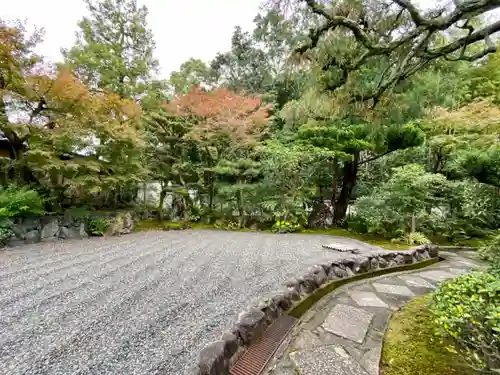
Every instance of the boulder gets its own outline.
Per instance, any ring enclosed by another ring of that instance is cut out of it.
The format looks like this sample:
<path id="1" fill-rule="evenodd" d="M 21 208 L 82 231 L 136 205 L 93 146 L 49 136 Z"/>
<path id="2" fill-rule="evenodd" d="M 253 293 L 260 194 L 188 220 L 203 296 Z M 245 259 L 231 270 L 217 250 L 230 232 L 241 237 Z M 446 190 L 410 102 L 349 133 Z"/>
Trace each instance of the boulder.
<path id="1" fill-rule="evenodd" d="M 241 314 L 236 324 L 236 328 L 239 336 L 242 340 L 244 344 L 248 346 L 255 338 L 261 335 L 265 328 L 266 324 L 265 325 L 266 318 L 265 314 L 261 311 L 256 310 L 252 310 Z"/>
<path id="2" fill-rule="evenodd" d="M 226 342 L 221 340 L 212 343 L 208 345 L 203 349 L 201 351 L 199 355 L 199 361 L 198 366 L 199 370 L 198 375 L 218 375 L 226 373 L 226 360 L 225 356 L 226 350 Z"/>
<path id="3" fill-rule="evenodd" d="M 335 277 L 340 278 L 345 278 L 349 276 L 348 272 L 344 269 L 340 268 L 338 265 L 332 267 L 332 273 Z"/>
<path id="4" fill-rule="evenodd" d="M 25 236 L 25 243 L 27 244 L 31 244 L 36 243 L 41 241 L 41 232 L 38 230 L 32 230 L 28 232 L 27 232 Z"/>
<path id="5" fill-rule="evenodd" d="M 51 238 L 56 236 L 59 230 L 59 223 L 57 219 L 58 218 L 52 218 L 52 219 L 44 224 L 41 233 L 41 238 L 44 239 Z"/>
<path id="6" fill-rule="evenodd" d="M 374 257 L 370 259 L 370 268 L 373 270 L 377 270 L 379 267 L 379 261 L 377 257 Z"/>
<path id="7" fill-rule="evenodd" d="M 317 289 L 319 285 L 318 285 L 316 276 L 315 274 L 311 272 L 306 274 L 300 278 L 298 279 L 300 283 L 300 294 L 305 295 L 312 293 L 313 291 Z"/>
<path id="8" fill-rule="evenodd" d="M 14 234 L 15 238 L 18 240 L 23 240 L 25 239 L 26 231 L 24 227 L 22 225 L 18 224 L 13 224 L 15 225 L 12 225 L 11 229 Z"/>
<path id="9" fill-rule="evenodd" d="M 239 348 L 239 342 L 237 337 L 231 332 L 224 332 L 220 340 L 224 342 L 224 350 L 225 356 L 228 360 L 229 359 L 235 354 L 236 354 Z"/>
<path id="10" fill-rule="evenodd" d="M 317 285 L 320 286 L 325 283 L 327 279 L 327 275 L 323 267 L 318 265 L 316 265 L 309 268 L 308 271 L 309 274 L 314 275 L 315 280 Z"/>
<path id="11" fill-rule="evenodd" d="M 70 234 L 69 229 L 67 227 L 63 226 L 59 228 L 58 237 L 58 238 L 62 239 L 66 239 L 69 238 Z"/>

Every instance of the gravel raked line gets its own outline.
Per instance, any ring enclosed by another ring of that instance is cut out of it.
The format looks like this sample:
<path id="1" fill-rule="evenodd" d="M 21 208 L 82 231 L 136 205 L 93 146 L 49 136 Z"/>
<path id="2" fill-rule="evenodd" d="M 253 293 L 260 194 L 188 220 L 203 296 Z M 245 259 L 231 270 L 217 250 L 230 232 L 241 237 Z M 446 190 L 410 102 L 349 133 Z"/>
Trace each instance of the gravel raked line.
<path id="1" fill-rule="evenodd" d="M 287 235 L 189 230 L 191 231 L 139 233 L 115 238 L 51 242 L 0 251 L 0 375 L 117 374 L 156 374 L 181 375 L 196 359 L 197 353 L 208 343 L 217 339 L 223 330 L 231 327 L 239 313 L 253 300 L 275 290 L 290 277 L 301 275 L 313 264 L 352 255 L 325 250 L 320 245 L 335 242 L 362 248 L 365 253 L 380 250 L 355 240 L 317 235 Z"/>

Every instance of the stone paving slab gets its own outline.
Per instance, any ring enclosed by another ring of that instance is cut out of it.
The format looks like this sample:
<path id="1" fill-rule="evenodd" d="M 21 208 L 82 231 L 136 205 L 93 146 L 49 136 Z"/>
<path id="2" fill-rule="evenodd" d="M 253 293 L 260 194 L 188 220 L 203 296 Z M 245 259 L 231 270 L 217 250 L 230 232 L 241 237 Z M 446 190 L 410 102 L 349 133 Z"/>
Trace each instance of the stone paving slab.
<path id="1" fill-rule="evenodd" d="M 340 346 L 326 346 L 310 350 L 298 351 L 291 354 L 291 358 L 294 360 L 301 375 L 369 375 L 360 364 L 353 360 L 349 354 Z"/>
<path id="2" fill-rule="evenodd" d="M 369 327 L 371 321 L 374 315 L 358 308 L 346 305 L 338 304 L 331 312 L 327 318 L 323 326 L 325 330 L 332 333 L 359 343 L 363 342 Z"/>
<path id="3" fill-rule="evenodd" d="M 395 285 L 376 283 L 372 283 L 373 287 L 375 288 L 377 292 L 382 293 L 393 294 L 412 297 L 416 295 L 406 286 Z"/>
<path id="4" fill-rule="evenodd" d="M 383 301 L 373 292 L 357 291 L 352 291 L 348 293 L 352 299 L 361 307 L 376 307 L 389 308 L 389 306 Z"/>
<path id="5" fill-rule="evenodd" d="M 449 272 L 441 270 L 429 270 L 431 271 L 426 271 L 418 273 L 416 274 L 421 277 L 422 277 L 438 282 L 443 281 L 447 279 L 453 278 L 455 275 Z"/>
<path id="6" fill-rule="evenodd" d="M 410 275 L 402 275 L 398 277 L 406 282 L 409 286 L 413 286 L 421 288 L 421 287 L 431 289 L 435 289 L 435 286 L 421 277 Z"/>

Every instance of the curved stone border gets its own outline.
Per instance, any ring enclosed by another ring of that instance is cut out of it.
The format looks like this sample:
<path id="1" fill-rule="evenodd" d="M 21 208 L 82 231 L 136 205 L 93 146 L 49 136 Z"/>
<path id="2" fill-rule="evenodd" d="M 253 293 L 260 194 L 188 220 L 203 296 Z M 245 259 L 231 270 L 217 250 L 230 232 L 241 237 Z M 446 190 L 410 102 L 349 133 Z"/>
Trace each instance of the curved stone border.
<path id="1" fill-rule="evenodd" d="M 317 265 L 309 268 L 307 273 L 300 277 L 286 282 L 284 289 L 259 300 L 251 304 L 239 315 L 237 323 L 228 331 L 222 334 L 220 340 L 210 343 L 200 352 L 198 362 L 188 374 L 205 375 L 220 375 L 227 374 L 230 368 L 241 356 L 250 345 L 281 315 L 289 314 L 298 318 L 319 298 L 340 285 L 363 278 L 401 270 L 410 266 L 426 266 L 431 260 L 438 261 L 438 248 L 431 245 L 422 245 L 406 251 L 386 251 L 378 254 L 366 256 L 355 256 L 325 264 Z"/>
<path id="2" fill-rule="evenodd" d="M 478 260 L 468 256 L 451 252 L 443 252 L 439 262 L 433 259 L 399 267 L 400 272 L 383 272 L 375 277 L 363 278 L 335 290 L 310 309 L 288 335 L 285 343 L 271 361 L 264 374 L 303 374 L 330 375 L 333 367 L 338 374 L 379 375 L 379 367 L 385 333 L 392 314 L 401 308 L 414 297 L 427 294 L 443 281 L 448 280 L 482 265 Z M 436 263 L 424 268 L 423 263 Z"/>

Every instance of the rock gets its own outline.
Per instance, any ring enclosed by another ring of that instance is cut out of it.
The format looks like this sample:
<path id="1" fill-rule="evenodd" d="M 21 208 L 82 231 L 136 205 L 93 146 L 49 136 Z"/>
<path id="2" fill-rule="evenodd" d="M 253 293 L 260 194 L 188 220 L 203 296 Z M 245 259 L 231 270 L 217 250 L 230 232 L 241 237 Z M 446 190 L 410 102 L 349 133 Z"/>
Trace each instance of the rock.
<path id="1" fill-rule="evenodd" d="M 269 325 L 278 317 L 280 313 L 278 305 L 273 297 L 265 297 L 250 306 L 248 310 L 255 310 L 263 312 L 265 315 L 266 324 Z"/>
<path id="2" fill-rule="evenodd" d="M 341 260 L 341 263 L 346 267 L 346 271 L 349 273 L 350 270 L 353 274 L 359 273 L 360 271 L 360 265 L 358 260 L 353 258 L 349 258 Z"/>
<path id="3" fill-rule="evenodd" d="M 415 262 L 415 260 L 413 254 L 407 253 L 403 255 L 404 259 L 404 263 L 407 264 L 411 264 Z"/>
<path id="4" fill-rule="evenodd" d="M 58 237 L 58 238 L 62 239 L 66 239 L 69 238 L 70 234 L 68 228 L 63 226 L 59 228 Z"/>
<path id="5" fill-rule="evenodd" d="M 262 333 L 265 328 L 265 320 L 266 316 L 263 312 L 255 310 L 245 312 L 240 315 L 238 322 L 236 323 L 237 331 L 239 336 L 242 340 L 244 344 L 248 346 L 252 341 Z"/>
<path id="6" fill-rule="evenodd" d="M 338 278 L 345 278 L 349 276 L 348 272 L 347 271 L 343 269 L 338 266 L 333 266 L 332 269 L 332 274 L 336 276 Z"/>
<path id="7" fill-rule="evenodd" d="M 85 223 L 81 222 L 83 223 L 80 223 L 79 228 L 79 236 L 83 238 L 86 237 L 88 237 L 88 235 L 85 229 Z"/>
<path id="8" fill-rule="evenodd" d="M 133 215 L 129 212 L 126 212 L 123 216 L 123 226 L 121 232 L 120 230 L 120 234 L 128 234 L 132 232 L 134 228 L 134 222 L 132 216 Z"/>
<path id="9" fill-rule="evenodd" d="M 292 305 L 292 299 L 290 295 L 289 295 L 287 290 L 287 292 L 283 291 L 285 292 L 278 292 L 274 294 L 273 299 L 281 311 L 287 311 Z"/>
<path id="10" fill-rule="evenodd" d="M 429 254 L 431 258 L 437 258 L 439 256 L 438 247 L 433 245 L 430 245 L 428 249 Z"/>
<path id="11" fill-rule="evenodd" d="M 53 219 L 49 221 L 43 226 L 41 233 L 41 237 L 42 239 L 51 238 L 56 236 L 59 230 L 59 224 L 57 219 Z"/>
<path id="12" fill-rule="evenodd" d="M 313 274 L 315 278 L 315 280 L 318 286 L 320 286 L 325 283 L 327 279 L 327 275 L 323 267 L 318 265 L 316 265 L 309 268 L 308 271 L 309 274 Z"/>
<path id="13" fill-rule="evenodd" d="M 382 268 L 386 268 L 388 267 L 388 263 L 386 259 L 381 258 L 377 261 L 379 262 L 379 267 Z"/>
<path id="14" fill-rule="evenodd" d="M 316 275 L 313 273 L 308 273 L 299 279 L 300 283 L 300 288 L 299 290 L 301 295 L 306 295 L 311 293 L 318 288 L 318 284 L 316 279 Z"/>
<path id="15" fill-rule="evenodd" d="M 371 267 L 370 263 L 369 258 L 362 258 L 359 264 L 359 273 L 362 273 L 370 271 Z"/>
<path id="16" fill-rule="evenodd" d="M 394 260 L 398 265 L 401 265 L 405 263 L 405 259 L 403 255 L 400 254 L 396 256 Z"/>
<path id="17" fill-rule="evenodd" d="M 225 358 L 229 359 L 237 352 L 239 348 L 239 344 L 238 339 L 233 333 L 229 332 L 224 332 L 221 338 L 221 341 L 225 342 L 224 347 Z"/>
<path id="18" fill-rule="evenodd" d="M 226 345 L 225 341 L 217 341 L 210 344 L 203 349 L 202 350 L 199 355 L 199 361 L 198 365 L 199 369 L 199 375 L 217 375 L 224 374 L 227 370 L 225 368 L 226 362 L 225 355 L 226 349 Z"/>
<path id="19" fill-rule="evenodd" d="M 299 292 L 300 290 L 300 281 L 296 279 L 291 279 L 287 281 L 283 284 L 285 285 L 287 289 L 294 289 Z"/>
<path id="20" fill-rule="evenodd" d="M 323 269 L 327 278 L 331 271 L 331 265 L 329 264 L 321 264 L 321 266 Z"/>
<path id="21" fill-rule="evenodd" d="M 284 292 L 286 295 L 288 299 L 289 297 L 290 301 L 297 301 L 301 299 L 299 291 L 297 289 L 293 289 L 289 288 Z"/>
<path id="22" fill-rule="evenodd" d="M 21 224 L 25 231 L 28 232 L 41 229 L 41 225 L 40 218 L 32 217 L 26 217 L 28 218 L 24 218 L 22 224 Z"/>
<path id="23" fill-rule="evenodd" d="M 30 244 L 40 242 L 41 238 L 41 232 L 38 230 L 33 230 L 28 232 L 27 232 L 25 236 L 25 243 Z"/>
<path id="24" fill-rule="evenodd" d="M 20 240 L 24 240 L 25 239 L 26 231 L 23 226 L 16 224 L 14 224 L 11 229 L 14 234 L 16 239 Z"/>
<path id="25" fill-rule="evenodd" d="M 370 259 L 370 268 L 373 270 L 375 270 L 379 268 L 379 262 L 378 258 L 374 257 Z"/>

